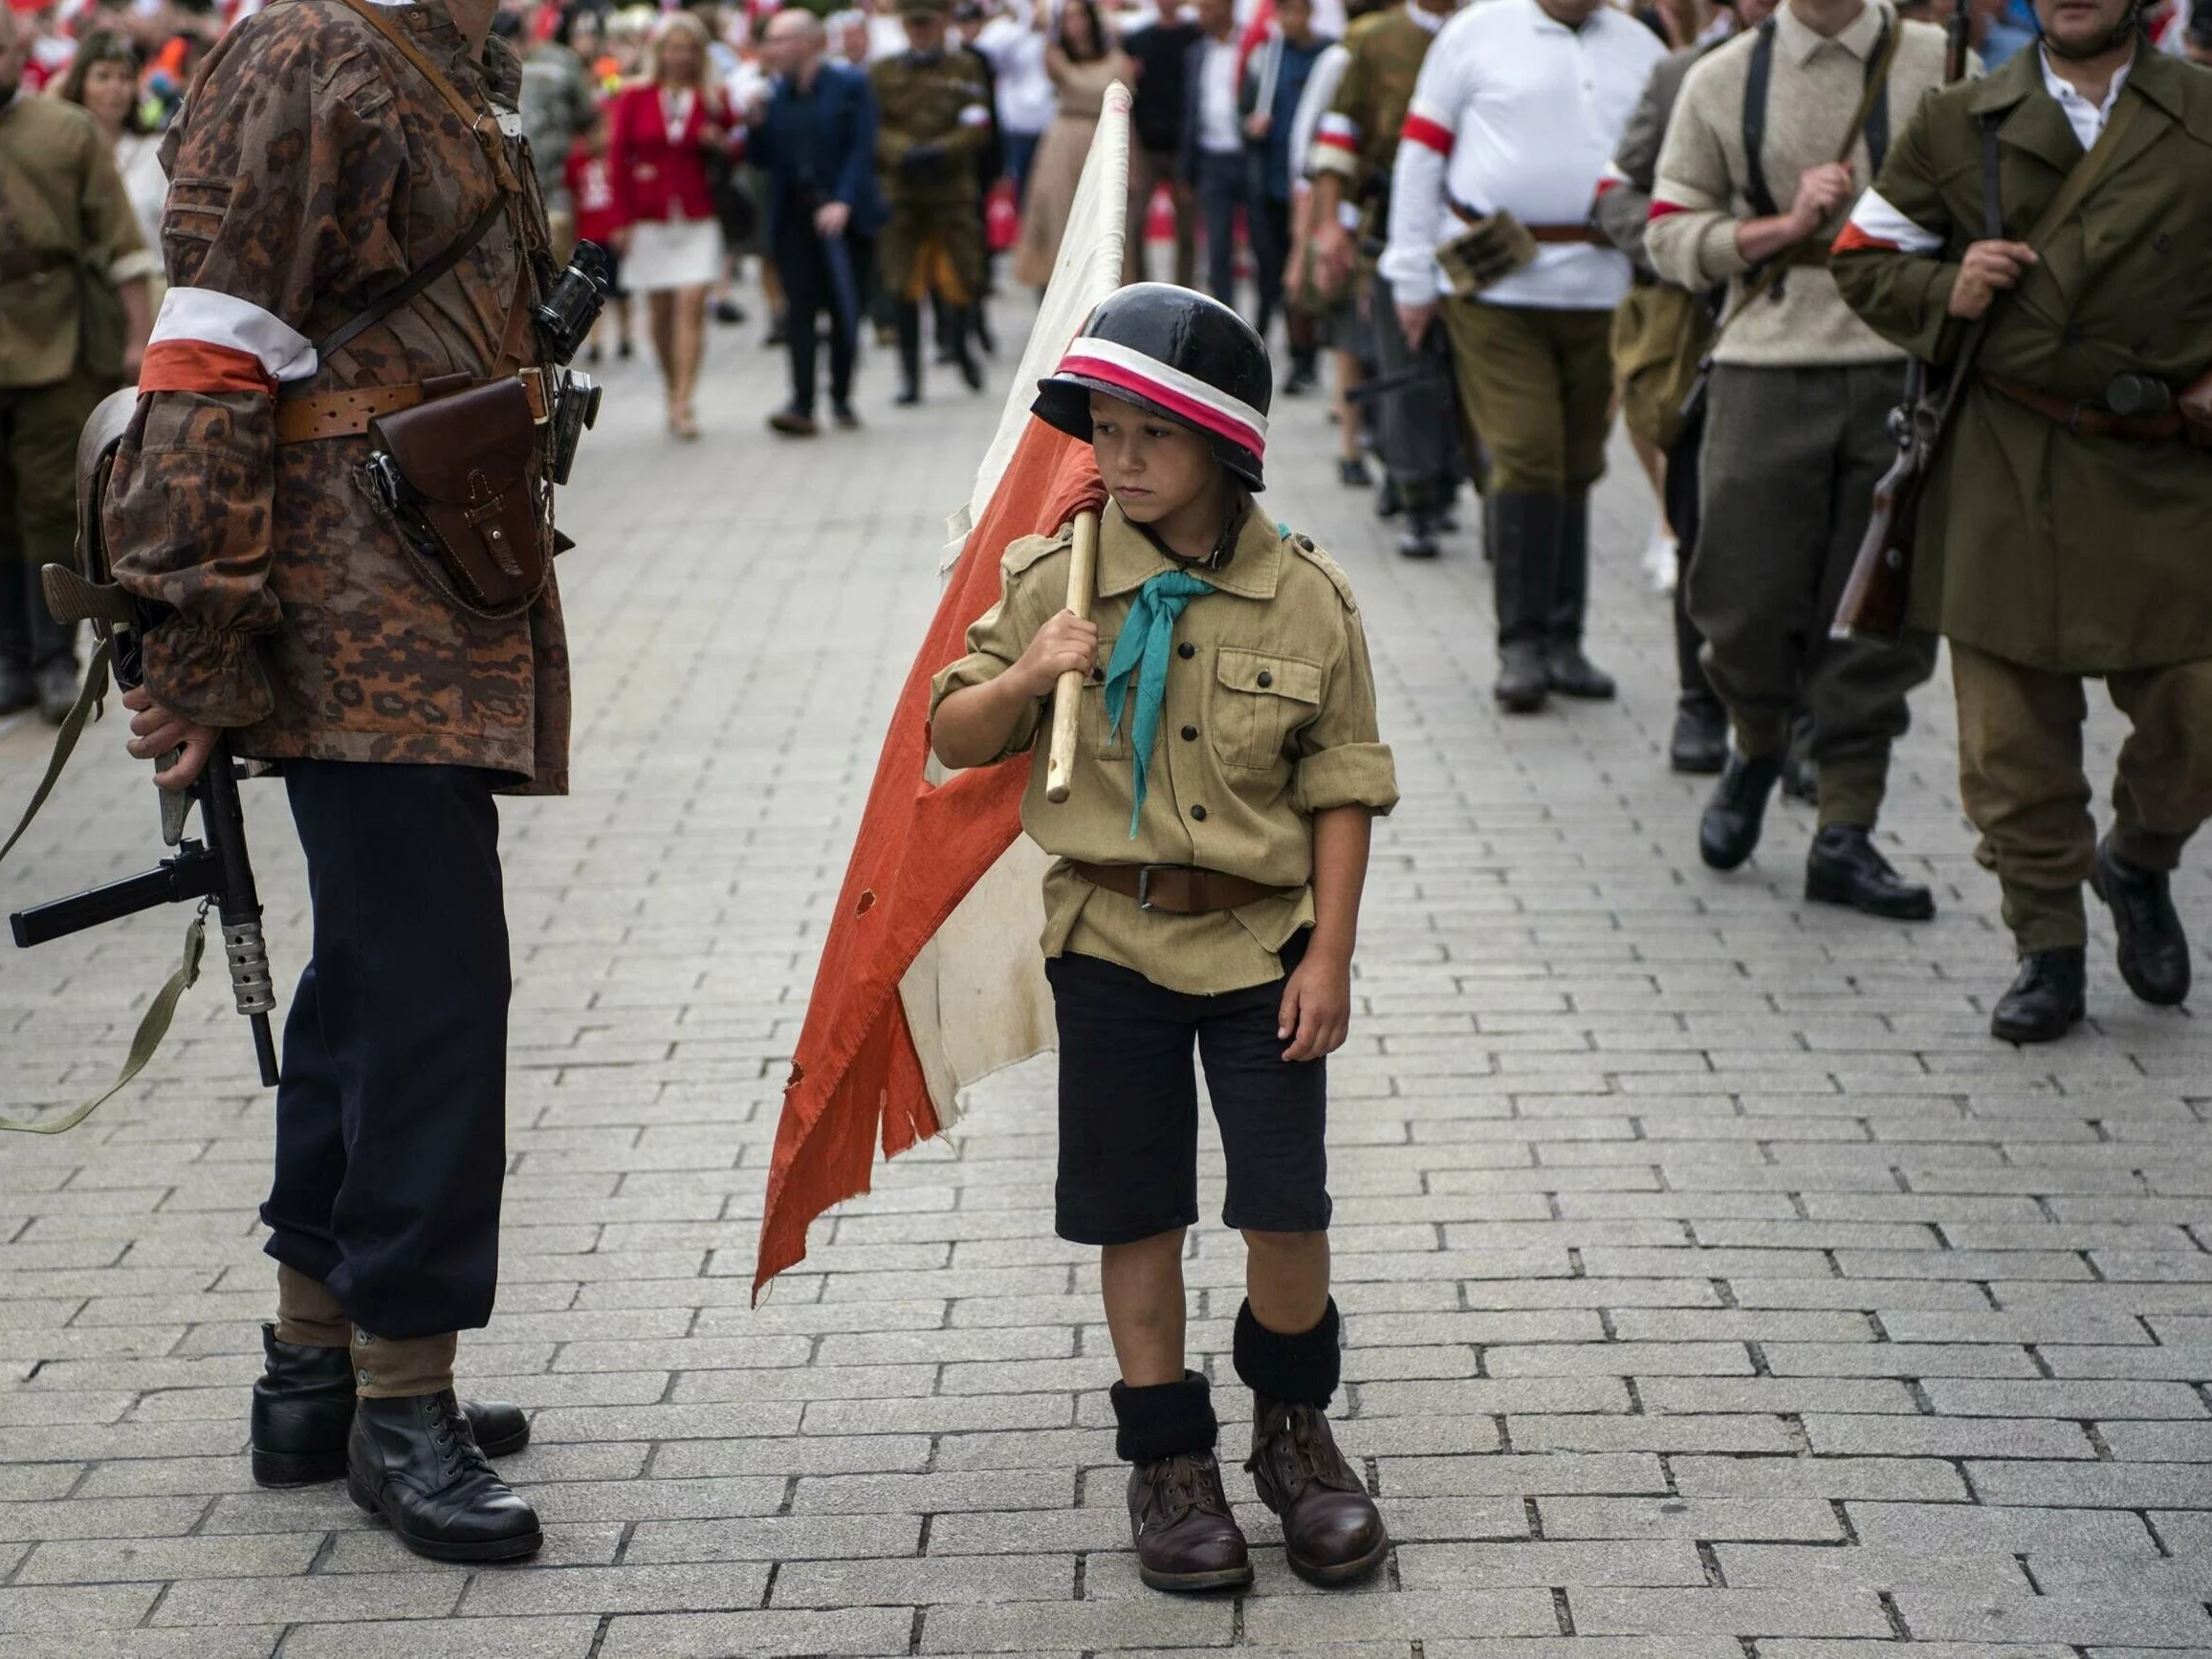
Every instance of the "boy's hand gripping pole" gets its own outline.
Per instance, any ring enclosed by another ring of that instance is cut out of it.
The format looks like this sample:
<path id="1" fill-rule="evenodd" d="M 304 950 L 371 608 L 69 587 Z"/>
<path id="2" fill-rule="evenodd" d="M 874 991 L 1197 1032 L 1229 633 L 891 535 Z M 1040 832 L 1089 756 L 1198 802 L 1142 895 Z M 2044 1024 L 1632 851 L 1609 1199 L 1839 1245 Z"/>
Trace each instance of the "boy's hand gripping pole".
<path id="1" fill-rule="evenodd" d="M 1048 763 L 1046 799 L 1053 804 L 1063 803 L 1069 796 L 1084 675 L 1073 669 L 1063 672 L 1055 688 Z M 1100 515 L 1096 510 L 1080 512 L 1074 520 L 1066 609 L 1083 621 L 1090 618 L 1094 600 Z"/>

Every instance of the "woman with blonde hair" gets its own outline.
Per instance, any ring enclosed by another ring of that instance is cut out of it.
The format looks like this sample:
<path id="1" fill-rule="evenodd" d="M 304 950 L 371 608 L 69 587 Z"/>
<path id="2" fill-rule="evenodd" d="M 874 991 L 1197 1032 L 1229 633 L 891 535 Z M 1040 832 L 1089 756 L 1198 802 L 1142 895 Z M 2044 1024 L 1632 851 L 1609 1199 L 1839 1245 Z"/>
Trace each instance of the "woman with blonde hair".
<path id="1" fill-rule="evenodd" d="M 734 123 L 727 98 L 711 78 L 708 32 L 695 16 L 679 11 L 666 16 L 654 33 L 642 79 L 624 89 L 613 108 L 609 147 L 611 180 L 623 229 L 616 233 L 626 286 L 647 297 L 649 332 L 668 392 L 669 430 L 681 439 L 699 436 L 691 401 L 704 350 L 707 298 L 722 271 L 724 250 L 710 180 L 709 156 L 730 146 Z"/>

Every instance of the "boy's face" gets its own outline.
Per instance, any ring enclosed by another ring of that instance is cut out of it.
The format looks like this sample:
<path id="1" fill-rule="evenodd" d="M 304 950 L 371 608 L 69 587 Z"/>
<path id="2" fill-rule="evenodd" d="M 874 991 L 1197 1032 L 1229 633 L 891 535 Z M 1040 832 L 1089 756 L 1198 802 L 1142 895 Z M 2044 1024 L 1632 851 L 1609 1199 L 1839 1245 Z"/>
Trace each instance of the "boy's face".
<path id="1" fill-rule="evenodd" d="M 1183 509 L 1216 487 L 1219 469 L 1207 440 L 1193 429 L 1114 397 L 1093 392 L 1090 402 L 1094 454 L 1104 484 L 1131 521 L 1149 525 Z"/>

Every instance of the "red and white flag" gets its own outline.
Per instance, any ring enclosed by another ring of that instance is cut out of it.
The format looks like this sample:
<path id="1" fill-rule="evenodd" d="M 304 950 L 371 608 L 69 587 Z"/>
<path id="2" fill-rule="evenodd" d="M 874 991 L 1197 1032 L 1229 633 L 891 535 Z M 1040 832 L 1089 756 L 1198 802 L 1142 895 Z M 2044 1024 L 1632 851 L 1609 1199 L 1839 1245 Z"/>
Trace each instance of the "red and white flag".
<path id="1" fill-rule="evenodd" d="M 932 675 L 964 654 L 966 628 L 1000 598 L 999 557 L 1012 540 L 1055 531 L 1105 498 L 1090 449 L 1028 414 L 1037 381 L 1052 371 L 1096 305 L 1120 285 L 1127 228 L 1130 94 L 1118 83 L 1109 89 L 1051 279 L 996 431 L 966 504 L 953 516 L 946 589 L 897 702 L 841 891 L 787 1082 L 761 1224 L 754 1292 L 805 1255 L 807 1226 L 830 1206 L 869 1190 L 876 1145 L 889 1157 L 951 1127 L 962 1090 L 989 1074 L 1053 1046 L 1052 1006 L 1038 948 L 1045 855 L 1021 835 L 1019 813 L 1030 759 L 942 776 L 929 755 L 928 705 Z"/>

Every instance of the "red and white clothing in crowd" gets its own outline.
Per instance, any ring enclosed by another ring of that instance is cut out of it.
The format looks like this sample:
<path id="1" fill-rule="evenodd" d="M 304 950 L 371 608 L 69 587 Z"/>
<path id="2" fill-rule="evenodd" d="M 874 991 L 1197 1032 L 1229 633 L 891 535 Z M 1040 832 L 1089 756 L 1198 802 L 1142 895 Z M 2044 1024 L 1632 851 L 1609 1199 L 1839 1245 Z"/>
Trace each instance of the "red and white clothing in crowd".
<path id="1" fill-rule="evenodd" d="M 1445 290 L 1434 251 L 1465 229 L 1451 201 L 1483 215 L 1504 209 L 1529 227 L 1586 225 L 1605 170 L 1664 46 L 1652 32 L 1625 13 L 1602 7 L 1576 30 L 1558 22 L 1532 0 L 1484 0 L 1446 20 L 1423 64 L 1395 160 L 1389 245 L 1379 266 L 1399 304 L 1428 304 Z M 1632 274 L 1628 259 L 1608 244 L 1545 243 L 1533 263 L 1482 291 L 1484 304 L 1610 311 L 1626 295 Z"/>
<path id="2" fill-rule="evenodd" d="M 607 247 L 624 222 L 614 189 L 609 160 L 604 153 L 593 154 L 580 139 L 564 162 L 564 176 L 574 206 L 577 237 Z"/>

